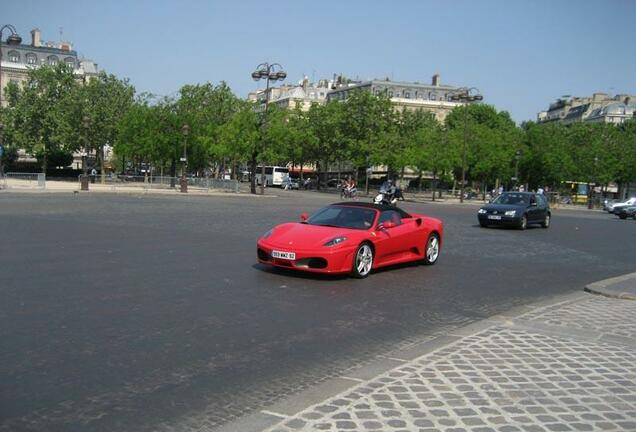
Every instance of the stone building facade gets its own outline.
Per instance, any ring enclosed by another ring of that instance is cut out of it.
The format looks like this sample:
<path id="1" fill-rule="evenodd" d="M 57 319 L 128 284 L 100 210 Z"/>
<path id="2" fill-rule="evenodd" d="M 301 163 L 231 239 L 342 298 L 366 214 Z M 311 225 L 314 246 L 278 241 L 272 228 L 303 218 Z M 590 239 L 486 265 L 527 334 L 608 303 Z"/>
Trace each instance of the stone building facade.
<path id="1" fill-rule="evenodd" d="M 459 102 L 454 102 L 450 100 L 451 93 L 458 91 L 460 87 L 441 84 L 440 74 L 436 74 L 432 77 L 431 84 L 425 84 L 417 82 L 408 82 L 392 81 L 388 79 L 343 83 L 327 95 L 327 100 L 346 100 L 353 91 L 368 91 L 376 95 L 385 95 L 389 97 L 395 108 L 412 110 L 421 109 L 433 112 L 441 123 L 454 108 L 463 104 Z"/>
<path id="2" fill-rule="evenodd" d="M 559 123 L 568 124 L 580 122 L 603 122 L 617 124 L 623 123 L 625 120 L 633 119 L 636 114 L 636 96 L 632 95 L 622 94 L 611 96 L 605 93 L 595 93 L 591 96 L 581 97 L 567 97 L 561 98 L 551 104 L 547 110 L 538 113 L 537 118 L 537 123 Z"/>
<path id="3" fill-rule="evenodd" d="M 20 84 L 27 80 L 29 70 L 45 64 L 52 65 L 62 61 L 71 66 L 78 79 L 86 79 L 97 75 L 98 71 L 97 64 L 88 59 L 80 58 L 70 42 L 49 42 L 43 43 L 41 39 L 41 33 L 39 29 L 33 29 L 31 33 L 31 43 L 23 43 L 19 45 L 10 45 L 2 41 L 0 42 L 1 58 L 0 72 L 1 76 L 0 99 L 1 106 L 6 106 L 5 89 L 9 82 Z"/>

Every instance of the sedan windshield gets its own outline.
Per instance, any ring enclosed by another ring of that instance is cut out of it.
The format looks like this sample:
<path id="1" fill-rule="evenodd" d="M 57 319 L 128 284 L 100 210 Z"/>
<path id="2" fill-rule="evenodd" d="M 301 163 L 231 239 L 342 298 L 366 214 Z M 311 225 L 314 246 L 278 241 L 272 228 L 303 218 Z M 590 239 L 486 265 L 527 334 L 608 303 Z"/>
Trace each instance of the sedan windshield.
<path id="1" fill-rule="evenodd" d="M 515 193 L 505 193 L 498 196 L 493 202 L 493 204 L 514 205 L 521 205 L 529 203 L 529 195 L 525 194 Z"/>
<path id="2" fill-rule="evenodd" d="M 372 226 L 376 214 L 376 210 L 367 208 L 342 206 L 330 206 L 321 209 L 310 217 L 305 223 L 313 225 L 366 230 Z"/>

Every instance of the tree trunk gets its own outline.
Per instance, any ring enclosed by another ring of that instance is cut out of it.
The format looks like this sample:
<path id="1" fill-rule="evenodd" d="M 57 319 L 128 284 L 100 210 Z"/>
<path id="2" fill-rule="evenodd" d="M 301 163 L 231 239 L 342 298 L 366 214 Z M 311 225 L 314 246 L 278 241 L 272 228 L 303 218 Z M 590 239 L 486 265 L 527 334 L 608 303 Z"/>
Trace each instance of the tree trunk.
<path id="1" fill-rule="evenodd" d="M 42 171 L 46 176 L 47 166 L 47 158 L 46 147 L 44 148 L 43 157 L 42 167 Z"/>
<path id="2" fill-rule="evenodd" d="M 257 159 L 257 154 L 253 152 L 250 162 L 250 169 L 251 173 L 250 178 L 250 193 L 252 194 L 256 194 L 256 174 L 257 162 L 256 157 Z"/>
<path id="3" fill-rule="evenodd" d="M 104 184 L 105 182 L 104 162 L 105 153 L 104 149 L 104 145 L 102 143 L 100 150 L 100 159 L 101 183 Z"/>
<path id="4" fill-rule="evenodd" d="M 321 178 L 321 165 L 320 161 L 318 161 L 316 162 L 317 174 L 317 182 L 316 189 L 319 190 L 320 190 Z"/>
<path id="5" fill-rule="evenodd" d="M 175 179 L 176 177 L 176 158 L 173 157 L 171 160 L 170 175 L 171 175 L 170 186 L 172 188 L 174 188 L 176 183 Z"/>
<path id="6" fill-rule="evenodd" d="M 421 169 L 420 168 L 418 175 L 418 193 L 422 194 L 422 183 L 423 173 Z"/>
<path id="7" fill-rule="evenodd" d="M 432 186 L 432 201 L 435 201 L 435 198 L 437 187 L 436 173 L 437 172 L 433 171 Z"/>

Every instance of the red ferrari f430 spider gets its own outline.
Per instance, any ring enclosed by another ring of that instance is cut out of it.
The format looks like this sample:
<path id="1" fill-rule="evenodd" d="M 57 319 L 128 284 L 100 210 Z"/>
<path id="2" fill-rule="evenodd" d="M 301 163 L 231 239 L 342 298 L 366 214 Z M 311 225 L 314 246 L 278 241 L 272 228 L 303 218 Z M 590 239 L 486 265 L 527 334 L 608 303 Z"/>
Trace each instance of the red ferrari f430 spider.
<path id="1" fill-rule="evenodd" d="M 281 224 L 266 232 L 257 242 L 257 256 L 260 263 L 278 267 L 320 273 L 349 273 L 356 278 L 365 278 L 373 269 L 411 261 L 419 261 L 429 265 L 434 264 L 439 257 L 443 235 L 443 223 L 438 219 L 418 214 L 410 214 L 397 207 L 367 203 L 356 203 L 344 202 L 330 205 L 319 210 L 310 217 L 305 214 L 301 215 L 301 221 Z"/>

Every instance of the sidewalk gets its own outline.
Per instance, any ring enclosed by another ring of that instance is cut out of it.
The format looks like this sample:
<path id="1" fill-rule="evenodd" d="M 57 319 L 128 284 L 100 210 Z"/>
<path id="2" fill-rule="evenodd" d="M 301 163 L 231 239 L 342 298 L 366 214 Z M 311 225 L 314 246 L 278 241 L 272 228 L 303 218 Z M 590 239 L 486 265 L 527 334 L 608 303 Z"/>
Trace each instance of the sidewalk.
<path id="1" fill-rule="evenodd" d="M 89 191 L 81 191 L 80 186 L 78 182 L 61 181 L 46 181 L 46 188 L 37 187 L 36 182 L 30 182 L 11 180 L 7 182 L 7 187 L 0 187 L 0 192 L 11 193 L 74 193 L 85 194 L 104 193 L 127 194 L 150 194 L 183 196 L 194 195 L 219 196 L 243 196 L 276 197 L 269 191 L 264 195 L 251 195 L 248 191 L 240 190 L 236 192 L 219 189 L 210 189 L 194 186 L 188 186 L 188 193 L 182 193 L 176 188 L 170 188 L 164 185 L 160 185 L 148 183 L 121 183 L 111 184 L 107 183 L 103 184 L 99 182 L 89 184 Z"/>
<path id="2" fill-rule="evenodd" d="M 515 432 L 523 431 L 636 431 L 636 301 L 613 297 L 616 292 L 636 294 L 636 273 L 589 285 L 589 291 L 606 291 L 604 296 L 581 292 L 566 296 L 549 304 L 524 307 L 505 316 L 498 316 L 398 351 L 348 375 L 326 383 L 224 427 L 220 431 L 256 431 L 279 432 L 312 431 L 427 431 Z"/>

